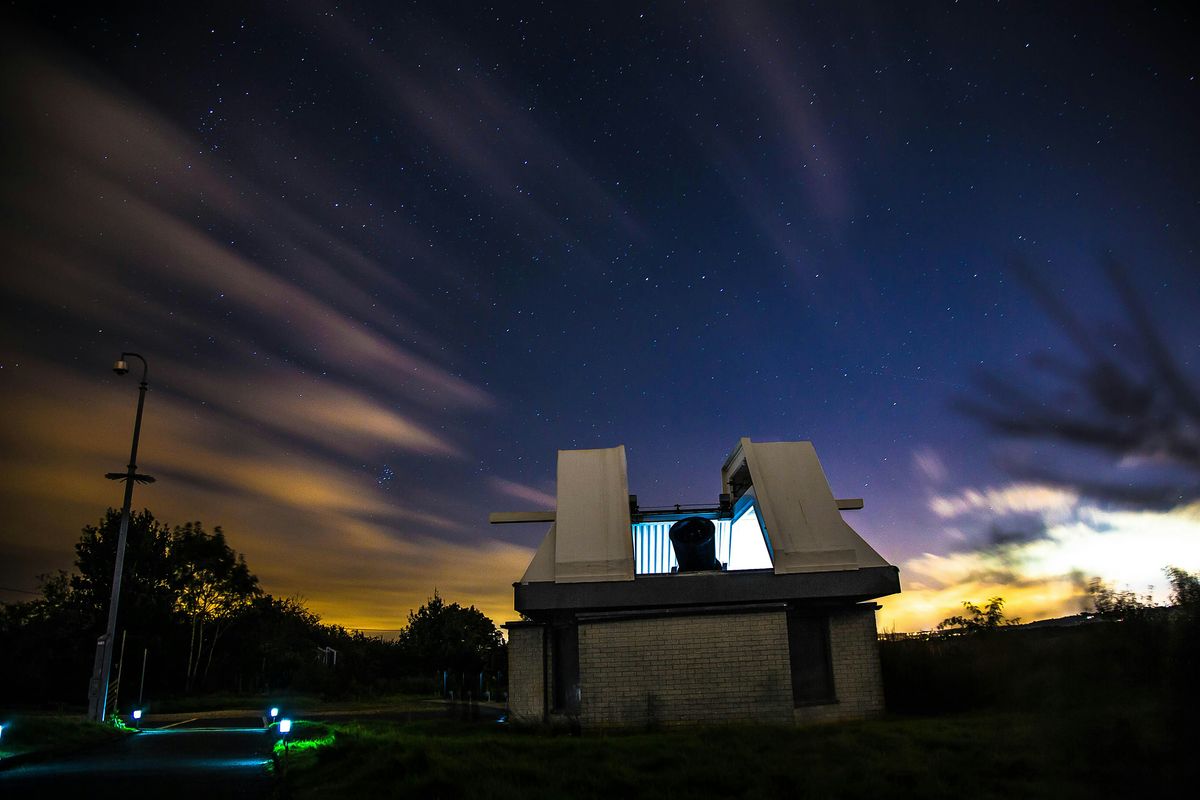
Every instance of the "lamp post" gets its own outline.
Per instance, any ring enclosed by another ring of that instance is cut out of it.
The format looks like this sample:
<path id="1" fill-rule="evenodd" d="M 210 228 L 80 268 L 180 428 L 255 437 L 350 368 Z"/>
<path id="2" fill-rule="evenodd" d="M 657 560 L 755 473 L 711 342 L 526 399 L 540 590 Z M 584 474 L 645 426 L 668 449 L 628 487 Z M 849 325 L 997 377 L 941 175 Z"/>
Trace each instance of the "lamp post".
<path id="1" fill-rule="evenodd" d="M 145 359 L 139 353 L 123 352 L 112 368 L 119 375 L 125 375 L 129 370 L 127 358 L 137 358 L 143 365 L 130 457 L 125 473 L 106 473 L 106 478 L 125 482 L 124 500 L 119 530 L 107 627 L 101 645 L 103 649 L 91 687 L 92 696 L 89 703 L 89 716 L 96 721 L 104 721 L 106 717 L 110 677 L 125 553 L 129 526 L 134 483 L 153 483 L 155 479 L 147 475 L 137 474 L 136 461 L 145 396 L 148 388 L 147 378 L 148 366 Z"/>

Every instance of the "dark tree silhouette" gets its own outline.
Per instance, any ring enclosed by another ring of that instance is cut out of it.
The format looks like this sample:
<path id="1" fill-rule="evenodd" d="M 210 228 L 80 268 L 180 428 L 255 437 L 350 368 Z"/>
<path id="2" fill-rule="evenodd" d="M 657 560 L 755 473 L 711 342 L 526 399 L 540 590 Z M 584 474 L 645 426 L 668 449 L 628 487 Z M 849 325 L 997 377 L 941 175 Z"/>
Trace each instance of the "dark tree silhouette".
<path id="1" fill-rule="evenodd" d="M 122 702 L 135 695 L 128 688 L 140 685 L 142 656 L 150 657 L 144 696 L 149 703 L 198 691 L 301 691 L 343 696 L 402 691 L 428 692 L 442 687 L 433 670 L 447 670 L 464 689 L 475 689 L 480 672 L 488 689 L 501 688 L 504 644 L 496 625 L 475 608 L 444 602 L 436 592 L 426 605 L 409 614 L 409 625 L 393 643 L 325 623 L 297 597 L 282 599 L 263 593 L 244 559 L 230 547 L 220 527 L 207 531 L 198 521 L 170 528 L 145 510 L 131 516 L 118 631 L 128 647 Z M 76 547 L 75 572 L 42 576 L 40 597 L 19 603 L 0 604 L 0 700 L 3 707 L 84 702 L 96 638 L 105 626 L 120 514 L 111 508 L 97 524 L 85 526 Z M 336 661 L 327 657 L 330 649 L 337 651 Z"/>
<path id="2" fill-rule="evenodd" d="M 473 606 L 465 608 L 457 603 L 446 604 L 435 589 L 433 596 L 415 612 L 410 612 L 407 626 L 400 634 L 399 643 L 422 669 L 471 673 L 480 671 L 490 662 L 493 652 L 504 645 L 499 631 L 491 620 Z"/>
<path id="3" fill-rule="evenodd" d="M 1035 441 L 1061 443 L 1090 454 L 1093 460 L 1086 470 L 1051 461 L 1010 463 L 1006 465 L 1022 477 L 1073 488 L 1096 498 L 1164 509 L 1200 498 L 1200 392 L 1163 337 L 1125 269 L 1111 259 L 1105 262 L 1105 270 L 1126 319 L 1114 328 L 1087 321 L 1022 261 L 1011 265 L 1049 317 L 1058 324 L 1079 353 L 1076 360 L 1044 355 L 1032 359 L 1032 374 L 1020 378 L 996 373 L 976 374 L 977 396 L 958 398 L 957 406 L 1002 435 Z M 1121 476 L 1111 474 L 1119 464 L 1145 467 Z M 1096 475 L 1095 456 L 1100 456 L 1110 475 Z"/>
<path id="4" fill-rule="evenodd" d="M 243 557 L 232 550 L 227 544 L 221 527 L 217 526 L 211 534 L 207 533 L 199 521 L 177 526 L 172 533 L 172 552 L 175 570 L 175 608 L 189 618 L 191 630 L 185 685 L 190 689 L 199 678 L 207 676 L 217 644 L 230 622 L 260 594 L 257 577 L 251 573 Z"/>
<path id="5" fill-rule="evenodd" d="M 1098 577 L 1093 577 L 1088 584 L 1087 591 L 1091 604 L 1091 612 L 1104 618 L 1120 620 L 1141 618 L 1153 607 L 1153 599 L 1149 593 L 1140 597 L 1131 590 L 1120 590 Z"/>
<path id="6" fill-rule="evenodd" d="M 1005 603 L 1002 597 L 991 597 L 984 606 L 980 607 L 969 601 L 962 604 L 966 614 L 948 617 L 937 625 L 938 631 L 976 633 L 1020 624 L 1020 618 L 1007 618 L 1002 611 Z"/>
<path id="7" fill-rule="evenodd" d="M 1200 602 L 1200 573 L 1193 573 L 1174 566 L 1169 566 L 1164 569 L 1171 586 L 1171 593 L 1170 598 L 1172 605 L 1193 607 Z"/>

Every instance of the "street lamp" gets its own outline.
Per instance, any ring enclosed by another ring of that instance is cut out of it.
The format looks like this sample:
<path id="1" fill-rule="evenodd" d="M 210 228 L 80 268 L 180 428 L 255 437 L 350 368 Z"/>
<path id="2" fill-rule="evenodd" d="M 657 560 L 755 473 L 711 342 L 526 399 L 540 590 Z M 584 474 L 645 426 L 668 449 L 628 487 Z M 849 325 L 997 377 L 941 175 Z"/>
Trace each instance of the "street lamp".
<path id="1" fill-rule="evenodd" d="M 131 509 L 133 487 L 135 483 L 149 484 L 155 482 L 153 477 L 137 473 L 136 459 L 145 397 L 148 386 L 147 380 L 148 368 L 146 361 L 141 355 L 124 351 L 113 366 L 113 371 L 120 376 L 129 372 L 128 358 L 136 358 L 143 363 L 143 372 L 139 387 L 139 394 L 130 457 L 126 472 L 120 473 L 107 473 L 105 478 L 126 482 L 117 546 L 106 634 L 101 641 L 102 652 L 98 654 L 98 663 L 93 678 L 89 701 L 89 717 L 97 722 L 105 720 L 119 601 Z"/>

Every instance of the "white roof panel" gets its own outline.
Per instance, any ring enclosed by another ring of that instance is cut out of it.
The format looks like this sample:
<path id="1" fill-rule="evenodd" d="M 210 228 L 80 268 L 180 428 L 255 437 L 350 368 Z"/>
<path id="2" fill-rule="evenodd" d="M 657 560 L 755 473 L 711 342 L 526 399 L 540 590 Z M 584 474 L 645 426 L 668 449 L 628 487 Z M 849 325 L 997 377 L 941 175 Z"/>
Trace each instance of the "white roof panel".
<path id="1" fill-rule="evenodd" d="M 562 450 L 558 452 L 555 562 L 554 580 L 560 583 L 594 581 L 634 580 L 634 561 L 629 507 L 626 456 L 624 446 L 614 448 L 586 450 Z"/>

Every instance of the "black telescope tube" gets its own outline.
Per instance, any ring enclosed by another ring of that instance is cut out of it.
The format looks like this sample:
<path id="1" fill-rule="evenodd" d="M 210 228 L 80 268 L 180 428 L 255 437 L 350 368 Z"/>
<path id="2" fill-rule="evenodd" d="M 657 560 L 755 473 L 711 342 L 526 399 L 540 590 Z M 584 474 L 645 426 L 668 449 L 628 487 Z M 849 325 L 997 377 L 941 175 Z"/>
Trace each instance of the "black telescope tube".
<path id="1" fill-rule="evenodd" d="M 721 565 L 715 554 L 715 526 L 711 520 L 702 517 L 692 516 L 679 520 L 671 526 L 669 534 L 678 564 L 679 572 L 687 572 L 721 570 Z"/>

